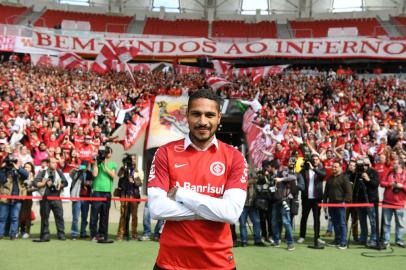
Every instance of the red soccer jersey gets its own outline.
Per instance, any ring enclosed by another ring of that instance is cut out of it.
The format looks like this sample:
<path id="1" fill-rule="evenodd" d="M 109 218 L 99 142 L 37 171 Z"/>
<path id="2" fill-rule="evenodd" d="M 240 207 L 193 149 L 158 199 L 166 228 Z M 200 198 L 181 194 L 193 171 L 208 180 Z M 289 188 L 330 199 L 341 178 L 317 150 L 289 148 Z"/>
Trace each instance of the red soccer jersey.
<path id="1" fill-rule="evenodd" d="M 218 198 L 228 189 L 235 188 L 247 189 L 246 163 L 241 153 L 230 145 L 218 141 L 218 149 L 214 144 L 205 151 L 199 151 L 190 146 L 184 151 L 184 139 L 164 145 L 159 148 L 155 154 L 150 173 L 148 187 L 158 187 L 166 191 L 176 185 L 193 190 L 199 193 Z M 160 248 L 156 264 L 165 269 L 231 269 L 235 267 L 234 257 L 231 251 L 233 243 L 229 224 L 205 220 L 167 221 L 165 225 L 160 240 Z"/>

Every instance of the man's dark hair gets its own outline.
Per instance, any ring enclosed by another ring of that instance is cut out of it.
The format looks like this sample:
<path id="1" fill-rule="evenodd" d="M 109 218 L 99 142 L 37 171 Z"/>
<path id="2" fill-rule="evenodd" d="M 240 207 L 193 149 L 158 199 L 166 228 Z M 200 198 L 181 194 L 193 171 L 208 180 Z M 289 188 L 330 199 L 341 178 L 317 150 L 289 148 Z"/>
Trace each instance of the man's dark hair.
<path id="1" fill-rule="evenodd" d="M 217 104 L 217 110 L 220 111 L 220 107 L 221 101 L 220 97 L 213 91 L 209 89 L 201 89 L 196 91 L 189 96 L 188 105 L 188 112 L 190 108 L 193 101 L 194 100 L 201 98 L 212 100 L 216 102 Z"/>
<path id="2" fill-rule="evenodd" d="M 276 159 L 272 159 L 274 160 L 271 160 L 269 165 L 273 168 L 277 170 L 279 169 L 280 165 L 278 160 Z"/>

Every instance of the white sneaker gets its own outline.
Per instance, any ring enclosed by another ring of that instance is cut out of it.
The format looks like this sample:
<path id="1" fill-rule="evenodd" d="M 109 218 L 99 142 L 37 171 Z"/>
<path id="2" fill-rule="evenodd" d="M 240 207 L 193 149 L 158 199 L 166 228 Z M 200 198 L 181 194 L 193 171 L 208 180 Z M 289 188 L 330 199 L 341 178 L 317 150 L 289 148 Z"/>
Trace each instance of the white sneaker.
<path id="1" fill-rule="evenodd" d="M 297 243 L 301 244 L 304 243 L 305 239 L 301 237 L 297 240 Z"/>
<path id="2" fill-rule="evenodd" d="M 323 246 L 326 242 L 320 238 L 318 238 L 317 241 L 319 244 L 323 244 Z"/>
<path id="3" fill-rule="evenodd" d="M 24 233 L 22 236 L 22 239 L 27 239 L 31 236 L 27 233 Z"/>

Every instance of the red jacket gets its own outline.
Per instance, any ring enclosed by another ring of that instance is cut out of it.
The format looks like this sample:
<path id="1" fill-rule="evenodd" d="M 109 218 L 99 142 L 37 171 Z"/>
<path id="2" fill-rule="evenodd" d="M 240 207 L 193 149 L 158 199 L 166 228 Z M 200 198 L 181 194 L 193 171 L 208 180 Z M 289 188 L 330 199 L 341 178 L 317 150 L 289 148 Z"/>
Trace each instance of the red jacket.
<path id="1" fill-rule="evenodd" d="M 395 205 L 404 206 L 406 201 L 406 170 L 402 170 L 404 171 L 401 173 L 390 172 L 383 180 L 382 178 L 380 185 L 385 188 L 383 202 Z M 390 185 L 395 182 L 402 184 L 404 186 L 403 187 L 398 194 L 393 192 L 393 187 Z"/>

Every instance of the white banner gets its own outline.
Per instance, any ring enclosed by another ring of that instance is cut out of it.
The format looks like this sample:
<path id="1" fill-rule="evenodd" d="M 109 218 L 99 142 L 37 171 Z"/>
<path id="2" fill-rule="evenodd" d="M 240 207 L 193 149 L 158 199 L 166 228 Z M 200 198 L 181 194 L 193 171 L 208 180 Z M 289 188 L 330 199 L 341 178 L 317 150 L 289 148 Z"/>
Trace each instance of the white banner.
<path id="1" fill-rule="evenodd" d="M 105 43 L 115 46 L 133 46 L 140 49 L 140 56 L 172 57 L 177 56 L 187 57 L 202 56 L 206 56 L 227 58 L 256 57 L 284 57 L 307 58 L 370 58 L 393 59 L 406 59 L 406 40 L 391 40 L 361 37 L 347 38 L 323 38 L 301 39 L 264 39 L 251 42 L 235 43 L 218 42 L 204 38 L 183 38 L 163 39 L 150 37 L 124 38 L 116 38 L 84 36 L 62 35 L 56 33 L 33 31 L 33 46 L 43 49 L 65 51 L 86 54 L 97 54 Z"/>

